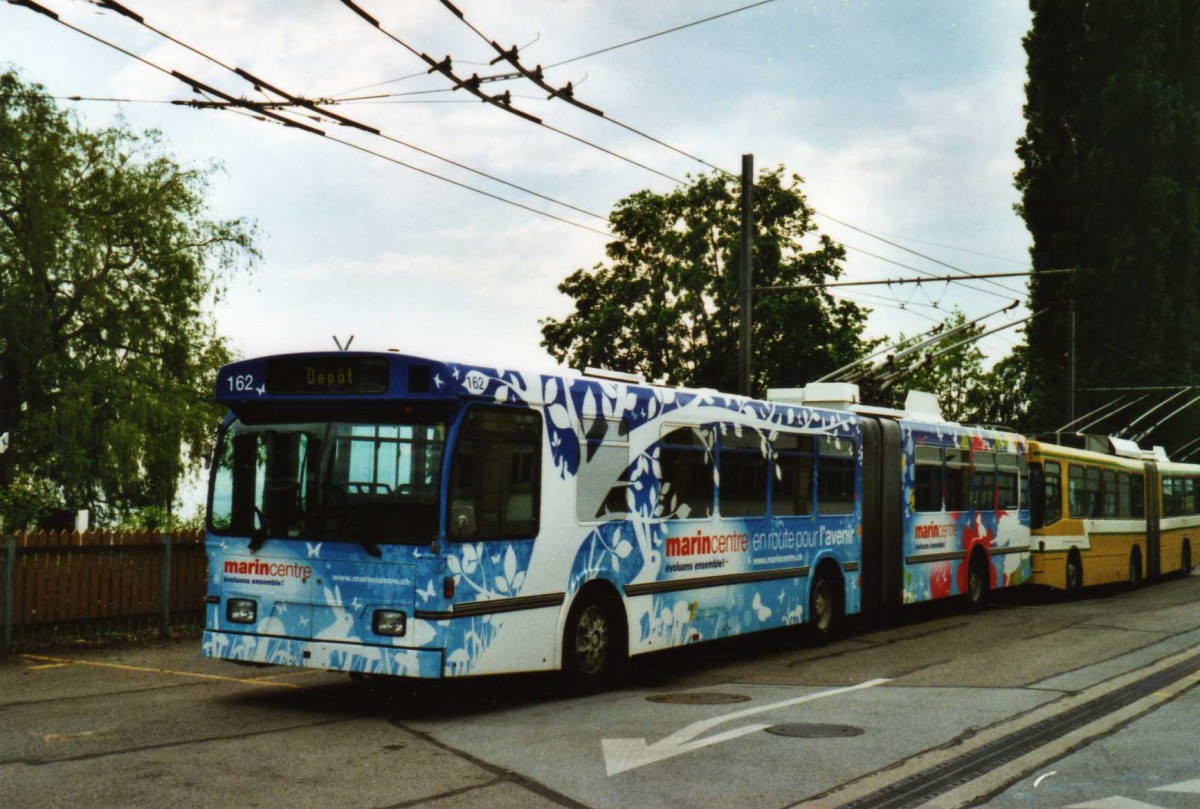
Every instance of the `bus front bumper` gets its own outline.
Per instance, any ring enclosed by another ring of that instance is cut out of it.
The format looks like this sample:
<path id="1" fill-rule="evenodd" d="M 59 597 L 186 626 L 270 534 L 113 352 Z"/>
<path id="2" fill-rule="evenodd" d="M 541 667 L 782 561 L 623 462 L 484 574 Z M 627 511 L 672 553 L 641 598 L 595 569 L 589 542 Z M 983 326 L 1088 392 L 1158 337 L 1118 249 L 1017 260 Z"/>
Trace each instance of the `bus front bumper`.
<path id="1" fill-rule="evenodd" d="M 443 674 L 443 652 L 439 649 L 415 649 L 350 643 L 250 635 L 225 632 L 204 631 L 202 643 L 202 656 L 245 663 L 289 666 L 355 673 L 420 678 L 441 678 Z"/>

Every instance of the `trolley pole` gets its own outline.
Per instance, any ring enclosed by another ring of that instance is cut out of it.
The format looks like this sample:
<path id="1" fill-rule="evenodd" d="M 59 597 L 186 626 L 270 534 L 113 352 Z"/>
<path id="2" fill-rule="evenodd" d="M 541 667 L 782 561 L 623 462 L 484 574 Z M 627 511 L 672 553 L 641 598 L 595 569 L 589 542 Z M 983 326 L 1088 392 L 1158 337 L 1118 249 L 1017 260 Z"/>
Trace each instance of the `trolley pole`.
<path id="1" fill-rule="evenodd" d="M 739 273 L 740 307 L 740 339 L 738 369 L 738 392 L 746 397 L 751 395 L 752 316 L 753 298 L 752 267 L 753 237 L 753 154 L 743 154 L 742 159 L 741 196 L 741 251 Z"/>

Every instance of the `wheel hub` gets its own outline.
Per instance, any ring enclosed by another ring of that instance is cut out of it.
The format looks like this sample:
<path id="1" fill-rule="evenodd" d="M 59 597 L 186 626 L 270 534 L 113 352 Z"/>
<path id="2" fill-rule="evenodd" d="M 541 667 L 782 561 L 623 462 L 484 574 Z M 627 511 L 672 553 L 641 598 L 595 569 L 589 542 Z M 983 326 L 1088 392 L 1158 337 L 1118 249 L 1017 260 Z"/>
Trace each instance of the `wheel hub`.
<path id="1" fill-rule="evenodd" d="M 580 617 L 575 640 L 575 651 L 580 669 L 589 674 L 597 672 L 602 668 L 607 657 L 609 645 L 609 628 L 607 618 L 603 610 L 595 605 L 587 608 Z"/>

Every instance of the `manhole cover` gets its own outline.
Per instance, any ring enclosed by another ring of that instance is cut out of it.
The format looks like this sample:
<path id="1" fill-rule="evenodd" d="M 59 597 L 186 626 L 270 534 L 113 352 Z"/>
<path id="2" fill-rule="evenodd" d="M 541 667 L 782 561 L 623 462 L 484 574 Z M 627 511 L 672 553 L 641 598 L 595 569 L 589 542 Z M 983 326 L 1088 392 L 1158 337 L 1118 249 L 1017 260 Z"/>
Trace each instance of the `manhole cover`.
<path id="1" fill-rule="evenodd" d="M 813 724 L 793 723 L 791 724 L 778 724 L 765 729 L 767 733 L 780 736 L 800 738 L 835 738 L 856 736 L 864 733 L 864 729 L 854 726 L 827 724 Z"/>
<path id="2" fill-rule="evenodd" d="M 728 704 L 749 701 L 750 697 L 744 695 L 712 692 L 693 692 L 691 693 L 680 693 L 658 694 L 647 697 L 648 701 L 659 703 L 694 705 L 709 705 Z"/>

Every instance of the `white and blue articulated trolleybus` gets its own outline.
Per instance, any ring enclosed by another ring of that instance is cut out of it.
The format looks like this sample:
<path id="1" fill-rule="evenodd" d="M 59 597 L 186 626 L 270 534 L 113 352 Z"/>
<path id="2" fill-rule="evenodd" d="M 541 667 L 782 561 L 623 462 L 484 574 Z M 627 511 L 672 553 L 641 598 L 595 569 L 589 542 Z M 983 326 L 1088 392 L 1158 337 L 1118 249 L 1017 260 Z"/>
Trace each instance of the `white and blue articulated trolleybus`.
<path id="1" fill-rule="evenodd" d="M 617 374 L 527 373 L 386 353 L 337 352 L 266 357 L 229 364 L 217 376 L 217 400 L 230 408 L 215 453 L 210 486 L 207 545 L 209 570 L 203 654 L 236 661 L 423 678 L 562 669 L 584 688 L 602 687 L 629 655 L 783 626 L 809 624 L 819 636 L 831 633 L 846 614 L 892 615 L 902 604 L 961 594 L 980 604 L 990 589 L 1020 583 L 1030 576 L 1022 437 L 898 411 L 870 411 L 841 399 L 814 404 L 799 391 L 781 392 L 778 401 L 646 384 Z"/>

